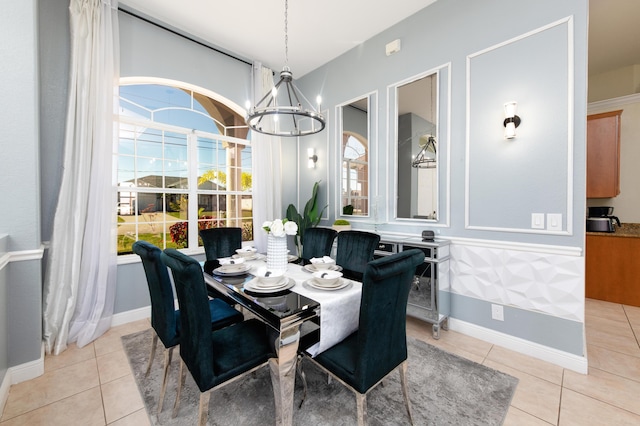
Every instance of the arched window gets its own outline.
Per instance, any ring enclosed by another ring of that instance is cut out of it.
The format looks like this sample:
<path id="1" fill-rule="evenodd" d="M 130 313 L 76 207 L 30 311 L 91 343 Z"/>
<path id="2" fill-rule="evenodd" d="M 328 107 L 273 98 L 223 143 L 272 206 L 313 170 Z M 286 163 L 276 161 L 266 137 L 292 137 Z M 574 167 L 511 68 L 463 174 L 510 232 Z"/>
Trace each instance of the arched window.
<path id="1" fill-rule="evenodd" d="M 137 240 L 146 240 L 162 248 L 197 248 L 201 243 L 197 230 L 214 227 L 242 227 L 244 240 L 253 240 L 252 169 L 252 156 L 247 127 L 241 110 L 230 102 L 208 91 L 180 82 L 161 80 L 122 79 L 120 86 L 119 140 L 116 152 L 118 254 L 130 254 L 132 244 Z"/>
<path id="2" fill-rule="evenodd" d="M 368 148 L 366 138 L 356 133 L 345 131 L 343 137 L 342 193 L 342 206 L 348 205 L 353 206 L 353 215 L 368 215 L 369 186 L 368 179 Z"/>

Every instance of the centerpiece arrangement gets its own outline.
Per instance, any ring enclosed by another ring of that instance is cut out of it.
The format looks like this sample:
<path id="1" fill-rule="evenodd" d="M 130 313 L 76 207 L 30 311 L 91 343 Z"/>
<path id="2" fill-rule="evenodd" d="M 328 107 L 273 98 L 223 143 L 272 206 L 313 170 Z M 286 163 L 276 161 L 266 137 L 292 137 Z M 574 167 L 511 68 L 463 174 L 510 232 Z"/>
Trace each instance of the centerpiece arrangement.
<path id="1" fill-rule="evenodd" d="M 286 238 L 287 235 L 297 235 L 298 229 L 296 222 L 285 219 L 276 219 L 272 221 L 267 221 L 263 223 L 262 228 L 268 233 L 267 250 L 267 270 L 286 270 L 288 261 L 287 239 Z"/>

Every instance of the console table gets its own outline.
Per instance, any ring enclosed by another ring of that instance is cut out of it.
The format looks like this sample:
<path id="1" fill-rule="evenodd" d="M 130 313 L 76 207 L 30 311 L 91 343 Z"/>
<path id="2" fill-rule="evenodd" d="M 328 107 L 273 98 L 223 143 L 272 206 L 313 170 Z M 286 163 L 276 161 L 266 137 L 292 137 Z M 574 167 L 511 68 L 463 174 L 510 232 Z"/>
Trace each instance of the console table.
<path id="1" fill-rule="evenodd" d="M 377 258 L 410 249 L 419 249 L 425 253 L 424 263 L 416 268 L 416 274 L 410 291 L 406 314 L 433 324 L 433 337 L 438 340 L 440 336 L 440 328 L 447 330 L 450 311 L 450 287 L 449 274 L 450 242 L 446 240 L 439 240 L 423 241 L 420 237 L 392 238 L 382 236 L 378 248 L 374 253 Z"/>

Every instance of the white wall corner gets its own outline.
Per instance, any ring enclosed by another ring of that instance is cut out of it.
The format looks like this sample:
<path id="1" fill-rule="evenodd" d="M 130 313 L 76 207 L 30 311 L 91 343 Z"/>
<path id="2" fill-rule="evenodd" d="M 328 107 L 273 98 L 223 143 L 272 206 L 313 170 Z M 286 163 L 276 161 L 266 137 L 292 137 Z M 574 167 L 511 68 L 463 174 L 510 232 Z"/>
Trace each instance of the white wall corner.
<path id="1" fill-rule="evenodd" d="M 2 418 L 4 411 L 5 406 L 8 399 L 11 383 L 11 375 L 9 371 L 7 371 L 0 385 L 0 418 Z"/>

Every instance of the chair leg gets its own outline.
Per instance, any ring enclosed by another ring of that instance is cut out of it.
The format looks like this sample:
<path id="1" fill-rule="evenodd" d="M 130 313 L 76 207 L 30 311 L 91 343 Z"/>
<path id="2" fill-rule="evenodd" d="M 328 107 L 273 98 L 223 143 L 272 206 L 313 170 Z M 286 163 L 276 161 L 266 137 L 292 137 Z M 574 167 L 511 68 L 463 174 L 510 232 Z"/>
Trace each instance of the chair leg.
<path id="1" fill-rule="evenodd" d="M 356 393 L 357 416 L 358 426 L 363 426 L 367 425 L 367 411 L 366 394 L 361 394 L 357 392 Z"/>
<path id="2" fill-rule="evenodd" d="M 180 403 L 181 391 L 185 381 L 186 377 L 186 371 L 184 363 L 181 358 L 180 362 L 179 377 L 178 381 L 176 397 L 174 405 L 172 417 L 175 418 L 178 412 Z"/>
<path id="3" fill-rule="evenodd" d="M 307 390 L 307 385 L 306 376 L 303 370 L 302 365 L 302 356 L 298 355 L 297 368 L 298 373 L 300 376 L 302 380 L 303 384 L 303 394 L 302 399 L 299 405 L 299 409 L 301 408 L 306 398 Z"/>
<path id="4" fill-rule="evenodd" d="M 155 355 L 158 340 L 158 336 L 155 330 L 151 329 L 152 335 L 152 340 L 150 356 L 148 363 L 147 369 L 145 375 L 147 378 L 150 373 L 151 367 L 152 366 Z"/>
<path id="5" fill-rule="evenodd" d="M 206 391 L 208 392 L 201 393 L 200 396 L 199 412 L 198 417 L 199 418 L 198 425 L 201 426 L 206 426 L 208 417 L 208 410 L 211 391 Z"/>
<path id="6" fill-rule="evenodd" d="M 399 367 L 401 385 L 406 407 L 409 418 L 410 424 L 413 425 L 413 421 L 412 414 L 411 405 L 409 397 L 407 376 L 408 362 L 404 361 Z"/>
<path id="7" fill-rule="evenodd" d="M 158 406 L 158 415 L 162 410 L 163 405 L 167 384 L 169 371 L 172 358 L 172 354 L 174 347 L 170 347 L 165 349 L 164 354 L 164 360 L 163 377 L 160 394 Z"/>

